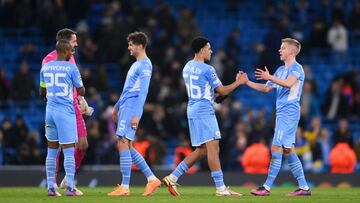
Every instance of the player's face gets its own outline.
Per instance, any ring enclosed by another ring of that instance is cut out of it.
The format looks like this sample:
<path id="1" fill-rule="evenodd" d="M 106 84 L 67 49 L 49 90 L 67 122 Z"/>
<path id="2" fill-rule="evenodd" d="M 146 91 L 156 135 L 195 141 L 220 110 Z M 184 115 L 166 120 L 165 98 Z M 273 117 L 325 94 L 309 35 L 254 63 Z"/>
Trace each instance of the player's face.
<path id="1" fill-rule="evenodd" d="M 280 60 L 284 61 L 288 58 L 290 57 L 288 56 L 295 54 L 296 50 L 296 48 L 290 44 L 286 43 L 282 43 L 280 48 L 279 50 L 280 56 Z"/>
<path id="2" fill-rule="evenodd" d="M 77 41 L 77 37 L 74 33 L 70 38 L 69 43 L 71 44 L 72 48 L 72 54 L 76 53 L 75 52 L 75 50 L 78 45 Z"/>
<path id="3" fill-rule="evenodd" d="M 285 60 L 287 59 L 289 51 L 289 47 L 287 43 L 282 43 L 280 48 L 279 50 L 280 56 L 280 60 L 284 61 Z"/>
<path id="4" fill-rule="evenodd" d="M 130 51 L 130 55 L 135 56 L 133 57 L 137 57 L 140 52 L 143 48 L 142 49 L 142 45 L 137 45 L 135 44 L 131 41 L 129 41 L 128 44 L 128 50 Z"/>
<path id="5" fill-rule="evenodd" d="M 210 61 L 212 52 L 210 43 L 207 43 L 202 49 L 205 61 Z"/>

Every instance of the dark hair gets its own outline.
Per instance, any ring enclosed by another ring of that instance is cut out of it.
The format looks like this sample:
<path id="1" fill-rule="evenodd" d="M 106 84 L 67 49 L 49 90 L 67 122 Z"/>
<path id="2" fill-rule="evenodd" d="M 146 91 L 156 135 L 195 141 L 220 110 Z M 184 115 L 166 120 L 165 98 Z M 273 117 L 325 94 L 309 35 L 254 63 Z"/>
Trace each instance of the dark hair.
<path id="1" fill-rule="evenodd" d="M 57 41 L 56 46 L 56 52 L 59 53 L 65 53 L 67 49 L 68 50 L 73 48 L 72 47 L 68 40 L 62 39 L 61 39 Z"/>
<path id="2" fill-rule="evenodd" d="M 129 42 L 131 41 L 132 43 L 137 45 L 141 45 L 145 48 L 146 47 L 148 42 L 148 38 L 146 34 L 142 32 L 133 32 L 128 35 L 127 40 Z"/>
<path id="3" fill-rule="evenodd" d="M 198 53 L 205 45 L 206 47 L 206 44 L 210 42 L 207 38 L 202 37 L 198 37 L 194 39 L 193 40 L 191 44 L 192 51 L 195 53 Z"/>
<path id="4" fill-rule="evenodd" d="M 70 40 L 71 36 L 75 34 L 75 35 L 78 34 L 74 31 L 68 28 L 64 28 L 60 30 L 57 33 L 56 37 L 56 41 L 58 41 L 62 39 L 65 40 Z"/>

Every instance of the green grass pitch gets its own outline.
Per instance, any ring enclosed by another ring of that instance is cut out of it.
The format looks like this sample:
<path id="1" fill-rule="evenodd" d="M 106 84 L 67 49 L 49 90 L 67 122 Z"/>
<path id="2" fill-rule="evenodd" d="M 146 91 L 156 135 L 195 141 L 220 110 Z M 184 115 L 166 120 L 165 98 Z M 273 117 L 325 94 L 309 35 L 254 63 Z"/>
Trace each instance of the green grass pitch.
<path id="1" fill-rule="evenodd" d="M 46 197 L 47 192 L 46 189 L 31 187 L 0 187 L 0 203 L 16 203 L 20 202 L 29 203 L 41 202 L 52 203 L 64 202 L 83 203 L 100 203 L 104 202 L 108 203 L 115 202 L 128 202 L 133 203 L 144 202 L 148 203 L 155 202 L 153 203 L 167 202 L 171 203 L 176 202 L 197 203 L 224 202 L 257 202 L 262 203 L 269 202 L 273 203 L 286 202 L 325 202 L 323 203 L 338 202 L 342 203 L 349 202 L 360 202 L 360 188 L 334 188 L 324 189 L 316 188 L 312 189 L 313 195 L 308 197 L 290 197 L 286 196 L 287 193 L 292 191 L 294 188 L 279 187 L 272 190 L 271 196 L 265 197 L 255 197 L 250 195 L 249 192 L 252 188 L 244 187 L 231 187 L 231 189 L 244 194 L 242 197 L 216 197 L 215 194 L 214 187 L 189 187 L 185 186 L 178 188 L 181 195 L 180 197 L 173 197 L 167 192 L 167 188 L 163 187 L 159 188 L 151 197 L 144 197 L 140 195 L 143 191 L 143 187 L 131 187 L 131 196 L 127 197 L 108 197 L 106 194 L 114 188 L 106 187 L 99 187 L 95 188 L 79 187 L 85 194 L 83 197 L 68 197 L 64 196 L 58 197 Z M 60 191 L 63 195 L 64 191 Z"/>

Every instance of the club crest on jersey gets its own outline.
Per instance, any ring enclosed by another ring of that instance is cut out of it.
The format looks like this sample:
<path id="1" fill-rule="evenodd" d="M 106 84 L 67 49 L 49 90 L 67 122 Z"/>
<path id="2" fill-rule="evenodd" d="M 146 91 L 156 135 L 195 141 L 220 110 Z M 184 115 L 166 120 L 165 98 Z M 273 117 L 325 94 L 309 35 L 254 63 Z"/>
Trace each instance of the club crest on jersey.
<path id="1" fill-rule="evenodd" d="M 211 76 L 213 79 L 217 79 L 217 77 L 216 73 L 212 73 Z"/>

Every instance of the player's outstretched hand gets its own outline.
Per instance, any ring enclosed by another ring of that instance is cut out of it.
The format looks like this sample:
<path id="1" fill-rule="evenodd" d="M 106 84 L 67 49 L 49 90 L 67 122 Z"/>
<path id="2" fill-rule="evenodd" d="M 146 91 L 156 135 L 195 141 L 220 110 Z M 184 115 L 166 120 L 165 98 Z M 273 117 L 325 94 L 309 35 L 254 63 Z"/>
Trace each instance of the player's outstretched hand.
<path id="1" fill-rule="evenodd" d="M 257 68 L 255 72 L 255 76 L 257 80 L 269 80 L 270 78 L 270 74 L 266 66 L 265 65 L 264 70 Z"/>

